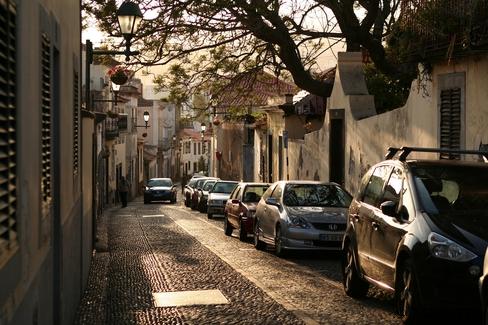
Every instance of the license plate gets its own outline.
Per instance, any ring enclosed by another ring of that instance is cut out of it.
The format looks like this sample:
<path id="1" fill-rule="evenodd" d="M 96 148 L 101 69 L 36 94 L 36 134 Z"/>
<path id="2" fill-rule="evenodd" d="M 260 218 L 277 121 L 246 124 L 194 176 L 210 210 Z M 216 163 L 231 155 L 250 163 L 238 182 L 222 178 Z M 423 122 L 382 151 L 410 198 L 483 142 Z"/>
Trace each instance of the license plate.
<path id="1" fill-rule="evenodd" d="M 325 241 L 342 241 L 343 237 L 343 235 L 333 234 L 320 234 L 319 237 L 320 240 Z"/>

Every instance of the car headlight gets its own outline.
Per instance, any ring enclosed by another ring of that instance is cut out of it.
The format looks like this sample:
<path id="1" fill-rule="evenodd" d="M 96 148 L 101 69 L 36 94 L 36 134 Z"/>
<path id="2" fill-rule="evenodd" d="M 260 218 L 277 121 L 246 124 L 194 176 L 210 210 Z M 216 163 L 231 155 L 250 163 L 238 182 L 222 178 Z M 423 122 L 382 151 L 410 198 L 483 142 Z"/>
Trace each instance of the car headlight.
<path id="1" fill-rule="evenodd" d="M 296 216 L 289 216 L 289 227 L 307 229 L 311 227 L 309 223 L 304 219 L 302 217 Z"/>
<path id="2" fill-rule="evenodd" d="M 444 259 L 453 261 L 462 262 L 466 262 L 472 260 L 478 256 L 467 249 L 447 238 L 436 233 L 433 232 L 428 235 L 428 241 L 429 247 L 433 256 Z"/>

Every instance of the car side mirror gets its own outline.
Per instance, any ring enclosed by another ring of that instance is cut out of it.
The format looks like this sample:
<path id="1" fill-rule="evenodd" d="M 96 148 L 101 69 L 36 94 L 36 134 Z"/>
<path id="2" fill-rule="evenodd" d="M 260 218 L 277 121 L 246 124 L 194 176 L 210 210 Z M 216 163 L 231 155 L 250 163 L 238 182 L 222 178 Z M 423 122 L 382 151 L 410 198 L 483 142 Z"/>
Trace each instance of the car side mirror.
<path id="1" fill-rule="evenodd" d="M 267 198 L 265 202 L 266 202 L 266 204 L 275 206 L 279 207 L 281 206 L 279 202 L 278 202 L 276 198 L 272 197 L 268 197 L 270 198 Z"/>
<path id="2" fill-rule="evenodd" d="M 384 201 L 380 206 L 380 208 L 383 214 L 384 214 L 391 217 L 396 217 L 397 215 L 397 205 L 395 202 L 391 201 Z"/>

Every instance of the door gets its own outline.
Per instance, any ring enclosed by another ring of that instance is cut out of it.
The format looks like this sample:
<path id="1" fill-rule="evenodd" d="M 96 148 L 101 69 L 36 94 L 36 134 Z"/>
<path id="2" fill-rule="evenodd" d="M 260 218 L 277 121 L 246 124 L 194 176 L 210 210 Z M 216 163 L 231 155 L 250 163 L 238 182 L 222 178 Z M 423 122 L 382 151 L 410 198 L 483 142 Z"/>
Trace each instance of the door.
<path id="1" fill-rule="evenodd" d="M 361 269 L 367 276 L 371 276 L 376 273 L 375 266 L 371 258 L 372 248 L 371 242 L 373 233 L 377 222 L 376 214 L 378 213 L 378 203 L 383 193 L 383 189 L 391 171 L 391 167 L 387 165 L 380 165 L 374 169 L 372 174 L 367 184 L 359 204 L 357 215 L 353 216 L 354 220 L 355 231 L 358 256 Z"/>
<path id="2" fill-rule="evenodd" d="M 239 222 L 240 205 L 241 199 L 240 200 L 241 187 L 236 187 L 232 193 L 231 194 L 229 199 L 226 204 L 227 206 L 227 216 L 228 220 L 234 228 L 238 228 Z"/>
<path id="3" fill-rule="evenodd" d="M 270 134 L 268 136 L 268 182 L 273 182 L 273 136 L 274 135 Z"/>
<path id="4" fill-rule="evenodd" d="M 275 227 L 276 223 L 280 221 L 280 208 L 277 206 L 267 204 L 265 211 L 265 215 L 262 225 L 263 233 L 269 240 L 274 242 L 275 231 Z M 274 198 L 280 205 L 282 204 L 281 200 L 282 194 L 282 187 L 279 183 L 272 193 L 270 197 Z"/>
<path id="5" fill-rule="evenodd" d="M 345 156 L 344 129 L 344 110 L 331 110 L 330 115 L 330 129 L 329 148 L 330 152 L 329 156 L 330 174 L 330 181 L 335 182 L 339 184 L 344 185 L 344 176 Z"/>
<path id="6" fill-rule="evenodd" d="M 386 185 L 381 199 L 378 202 L 378 209 L 375 211 L 371 241 L 372 250 L 371 251 L 371 260 L 373 264 L 373 268 L 376 272 L 372 275 L 376 280 L 384 283 L 394 289 L 395 268 L 396 254 L 399 243 L 406 232 L 405 228 L 409 225 L 406 221 L 401 221 L 394 216 L 389 216 L 382 213 L 380 207 L 381 203 L 388 201 L 395 202 L 398 210 L 398 206 L 402 201 L 402 193 L 407 193 L 406 184 L 402 170 L 399 168 L 395 167 L 392 172 Z M 409 199 L 405 197 L 406 202 Z"/>

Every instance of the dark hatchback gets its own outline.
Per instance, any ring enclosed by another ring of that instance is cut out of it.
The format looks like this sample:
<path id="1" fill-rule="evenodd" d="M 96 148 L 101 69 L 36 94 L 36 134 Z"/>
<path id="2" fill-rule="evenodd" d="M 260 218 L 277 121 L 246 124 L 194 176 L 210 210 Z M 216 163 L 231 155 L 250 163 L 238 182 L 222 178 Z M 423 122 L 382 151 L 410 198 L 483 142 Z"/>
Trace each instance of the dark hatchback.
<path id="1" fill-rule="evenodd" d="M 169 201 L 172 203 L 176 203 L 176 188 L 170 178 L 153 178 L 148 180 L 144 190 L 144 205 L 153 201 Z"/>
<path id="2" fill-rule="evenodd" d="M 482 269 L 485 250 L 488 244 L 488 163 L 453 160 L 405 160 L 411 151 L 432 152 L 441 152 L 458 158 L 461 154 L 480 153 L 471 151 L 458 151 L 422 148 L 392 148 L 386 160 L 372 167 L 363 178 L 360 188 L 349 209 L 347 228 L 343 243 L 344 258 L 343 263 L 343 281 L 345 292 L 352 297 L 365 297 L 370 284 L 394 293 L 399 312 L 404 322 L 411 323 L 422 317 L 426 309 L 443 309 L 444 311 L 461 308 L 479 309 L 478 284 Z M 393 159 L 396 152 L 400 153 L 398 159 Z"/>

